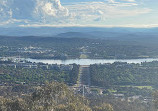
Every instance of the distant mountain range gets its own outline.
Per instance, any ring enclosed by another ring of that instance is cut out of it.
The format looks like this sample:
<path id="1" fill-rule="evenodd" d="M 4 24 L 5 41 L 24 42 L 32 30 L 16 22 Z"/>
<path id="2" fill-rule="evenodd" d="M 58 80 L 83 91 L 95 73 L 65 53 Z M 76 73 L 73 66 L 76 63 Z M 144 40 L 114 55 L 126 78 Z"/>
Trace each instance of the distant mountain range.
<path id="1" fill-rule="evenodd" d="M 60 37 L 71 38 L 75 37 L 84 38 L 108 38 L 125 37 L 131 36 L 138 35 L 136 36 L 142 35 L 146 36 L 147 35 L 157 36 L 158 34 L 158 28 L 118 28 L 107 28 L 89 27 L 54 27 L 11 27 L 9 28 L 0 28 L 0 35 L 3 36 L 31 36 L 56 37 Z"/>

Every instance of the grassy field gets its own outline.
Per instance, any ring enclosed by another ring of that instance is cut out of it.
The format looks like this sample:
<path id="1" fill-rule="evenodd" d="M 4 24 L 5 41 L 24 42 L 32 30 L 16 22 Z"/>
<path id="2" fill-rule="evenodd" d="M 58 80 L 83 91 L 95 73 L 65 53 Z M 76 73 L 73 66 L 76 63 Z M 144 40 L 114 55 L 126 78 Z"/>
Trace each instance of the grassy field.
<path id="1" fill-rule="evenodd" d="M 81 54 L 80 57 L 80 59 L 87 59 L 87 55 L 83 54 Z"/>
<path id="2" fill-rule="evenodd" d="M 122 87 L 133 87 L 141 89 L 145 88 L 149 89 L 153 89 L 153 87 L 151 86 L 136 86 L 126 85 L 124 86 L 119 86 Z"/>
<path id="3" fill-rule="evenodd" d="M 142 89 L 145 88 L 149 89 L 153 89 L 153 87 L 151 86 L 132 86 L 134 87 Z"/>

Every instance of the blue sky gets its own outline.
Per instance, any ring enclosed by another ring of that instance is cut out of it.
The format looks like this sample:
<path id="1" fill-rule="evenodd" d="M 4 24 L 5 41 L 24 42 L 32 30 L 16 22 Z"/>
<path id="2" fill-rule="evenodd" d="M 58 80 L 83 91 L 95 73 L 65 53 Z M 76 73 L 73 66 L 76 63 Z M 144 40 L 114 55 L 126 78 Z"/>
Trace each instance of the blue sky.
<path id="1" fill-rule="evenodd" d="M 1 0 L 0 3 L 0 25 L 1 27 L 6 26 L 15 26 L 28 27 L 35 26 L 33 27 L 46 26 L 82 26 L 105 27 L 158 27 L 158 0 Z"/>

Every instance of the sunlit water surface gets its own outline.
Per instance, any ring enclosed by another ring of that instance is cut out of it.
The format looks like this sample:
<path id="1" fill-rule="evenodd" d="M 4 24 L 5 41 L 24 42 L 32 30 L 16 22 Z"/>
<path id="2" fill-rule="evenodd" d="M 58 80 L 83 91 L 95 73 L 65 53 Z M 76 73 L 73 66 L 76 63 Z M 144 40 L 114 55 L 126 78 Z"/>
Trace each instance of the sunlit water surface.
<path id="1" fill-rule="evenodd" d="M 110 63 L 119 62 L 135 63 L 147 62 L 158 61 L 158 58 L 154 59 L 155 58 L 150 58 L 146 59 L 77 59 L 61 60 L 45 59 L 25 59 L 31 62 L 39 63 L 39 62 L 47 64 L 64 64 L 66 65 L 75 63 L 76 64 L 83 65 L 98 64 Z"/>

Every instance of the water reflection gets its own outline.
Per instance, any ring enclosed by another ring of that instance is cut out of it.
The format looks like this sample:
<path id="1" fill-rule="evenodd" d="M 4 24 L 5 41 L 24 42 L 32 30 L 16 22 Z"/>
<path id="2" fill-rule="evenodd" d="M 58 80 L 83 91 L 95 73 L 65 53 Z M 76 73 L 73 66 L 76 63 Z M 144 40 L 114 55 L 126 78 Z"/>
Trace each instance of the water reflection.
<path id="1" fill-rule="evenodd" d="M 83 65 L 98 64 L 110 63 L 119 62 L 123 62 L 132 63 L 136 63 L 147 62 L 158 61 L 158 57 L 157 59 L 150 58 L 146 59 L 78 59 L 62 60 L 56 60 L 48 59 L 44 60 L 40 59 L 25 59 L 31 62 L 34 62 L 39 63 L 39 62 L 47 64 L 47 63 L 50 64 L 63 64 L 68 65 L 66 64 L 71 64 L 75 63 L 76 64 Z"/>

